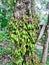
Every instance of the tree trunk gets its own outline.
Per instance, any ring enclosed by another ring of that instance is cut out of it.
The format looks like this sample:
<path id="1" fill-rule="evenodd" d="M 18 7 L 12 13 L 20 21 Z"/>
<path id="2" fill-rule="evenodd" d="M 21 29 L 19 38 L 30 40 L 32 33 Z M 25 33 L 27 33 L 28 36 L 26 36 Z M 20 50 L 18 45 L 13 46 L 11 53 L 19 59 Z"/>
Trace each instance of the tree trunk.
<path id="1" fill-rule="evenodd" d="M 47 57 L 48 49 L 49 37 L 49 30 L 47 30 L 47 34 L 45 42 L 43 49 L 43 53 L 42 60 L 42 65 L 45 65 Z"/>
<path id="2" fill-rule="evenodd" d="M 49 25 L 47 25 L 47 31 L 45 43 L 43 49 L 43 54 L 41 62 L 42 62 L 42 65 L 45 65 L 47 59 L 48 49 L 49 37 Z M 48 24 L 49 22 L 49 15 L 48 17 Z"/>
<path id="3" fill-rule="evenodd" d="M 30 17 L 32 17 L 32 14 L 30 13 L 32 13 L 34 9 L 32 5 L 32 0 L 17 0 L 14 7 L 14 18 L 21 18 L 24 13 Z"/>

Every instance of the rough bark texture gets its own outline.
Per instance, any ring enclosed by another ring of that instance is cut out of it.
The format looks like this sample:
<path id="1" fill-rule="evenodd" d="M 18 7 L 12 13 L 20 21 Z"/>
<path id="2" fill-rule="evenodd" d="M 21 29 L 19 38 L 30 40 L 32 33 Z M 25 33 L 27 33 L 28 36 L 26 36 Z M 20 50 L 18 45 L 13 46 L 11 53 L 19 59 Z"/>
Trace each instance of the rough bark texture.
<path id="1" fill-rule="evenodd" d="M 32 17 L 32 14 L 30 14 L 34 11 L 34 7 L 32 6 L 32 2 L 34 1 L 31 0 L 17 0 L 14 7 L 14 17 L 17 18 L 21 18 L 24 13 L 27 14 L 27 15 Z"/>

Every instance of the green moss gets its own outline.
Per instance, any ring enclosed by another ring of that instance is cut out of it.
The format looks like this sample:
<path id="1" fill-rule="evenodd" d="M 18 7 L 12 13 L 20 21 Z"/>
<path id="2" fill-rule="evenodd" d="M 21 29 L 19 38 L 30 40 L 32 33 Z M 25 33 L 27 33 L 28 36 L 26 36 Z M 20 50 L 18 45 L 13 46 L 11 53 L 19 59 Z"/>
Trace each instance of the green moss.
<path id="1" fill-rule="evenodd" d="M 12 59 L 11 59 L 13 63 L 16 63 L 13 65 L 17 64 L 15 65 L 23 65 L 21 64 L 26 65 L 39 65 L 37 64 L 38 62 L 36 58 L 36 56 L 35 58 L 33 54 L 34 52 L 33 53 L 34 48 L 34 44 L 36 40 L 38 35 L 37 34 L 39 28 L 38 23 L 38 19 L 36 18 L 35 20 L 34 17 L 31 21 L 28 19 L 30 18 L 25 15 L 23 15 L 22 19 L 18 20 L 20 19 L 16 19 L 12 18 L 11 19 L 8 24 L 8 30 L 9 38 L 10 38 L 13 43 L 14 41 L 14 45 L 15 45 L 13 50 L 12 51 Z"/>

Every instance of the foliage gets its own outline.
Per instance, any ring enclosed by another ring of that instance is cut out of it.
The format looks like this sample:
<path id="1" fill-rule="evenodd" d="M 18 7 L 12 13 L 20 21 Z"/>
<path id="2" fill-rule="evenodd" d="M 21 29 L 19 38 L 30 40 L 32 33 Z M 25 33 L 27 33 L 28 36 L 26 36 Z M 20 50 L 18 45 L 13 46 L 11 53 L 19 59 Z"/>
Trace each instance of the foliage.
<path id="1" fill-rule="evenodd" d="M 32 20 L 29 20 L 29 16 L 28 18 L 27 15 L 24 14 L 22 18 L 23 19 L 17 19 L 11 18 L 11 19 L 8 24 L 8 32 L 7 30 L 9 37 L 14 44 L 14 47 L 12 51 L 12 59 L 11 59 L 14 64 L 17 65 L 23 65 L 21 64 L 26 65 L 40 65 L 38 63 L 39 61 L 35 59 L 37 57 L 34 57 L 34 51 L 33 53 L 34 48 L 34 44 L 36 40 L 38 35 L 37 34 L 39 28 L 38 23 L 38 22 L 37 18 L 33 18 Z"/>
<path id="2" fill-rule="evenodd" d="M 13 6 L 16 0 L 0 0 L 0 25 L 1 23 L 0 28 L 3 28 L 7 26 L 7 22 L 9 21 L 11 16 L 12 16 L 12 13 L 14 8 L 13 7 L 15 6 Z"/>
<path id="3" fill-rule="evenodd" d="M 8 37 L 7 36 L 6 31 L 0 31 L 0 42 L 3 42 L 8 41 Z"/>
<path id="4" fill-rule="evenodd" d="M 35 47 L 34 51 L 37 56 L 41 59 L 42 55 L 42 54 L 41 50 L 40 50 Z"/>
<path id="5" fill-rule="evenodd" d="M 13 45 L 11 45 L 11 41 L 8 39 L 7 32 L 5 31 L 0 31 L 0 54 L 7 54 L 11 53 L 11 49 Z M 9 45 L 9 43 L 10 43 L 10 44 Z"/>
<path id="6" fill-rule="evenodd" d="M 44 25 L 42 24 L 47 23 L 48 10 L 47 11 L 46 6 L 49 1 L 49 0 L 35 0 L 35 9 L 37 13 L 40 18 L 40 25 Z"/>
<path id="7" fill-rule="evenodd" d="M 42 54 L 41 50 L 40 50 L 36 48 L 35 49 L 35 53 L 39 58 L 40 60 L 42 58 Z M 47 60 L 45 65 L 49 65 L 49 56 L 47 56 Z"/>
<path id="8" fill-rule="evenodd" d="M 46 65 L 49 65 L 49 55 L 47 58 Z"/>

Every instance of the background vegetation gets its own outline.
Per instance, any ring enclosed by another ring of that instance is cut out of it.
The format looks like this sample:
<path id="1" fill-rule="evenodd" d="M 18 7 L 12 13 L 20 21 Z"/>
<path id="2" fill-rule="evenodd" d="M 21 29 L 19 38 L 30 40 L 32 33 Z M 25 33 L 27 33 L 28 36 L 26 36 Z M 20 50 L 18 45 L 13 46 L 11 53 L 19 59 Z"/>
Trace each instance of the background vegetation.
<path id="1" fill-rule="evenodd" d="M 48 1 L 48 0 L 43 1 L 45 0 L 40 1 L 42 0 L 32 0 L 32 4 L 31 5 L 33 10 L 32 11 L 30 7 L 29 10 L 27 5 L 28 1 L 26 0 L 25 4 L 27 7 L 27 12 L 24 13 L 24 9 L 22 12 L 23 12 L 22 17 L 20 14 L 18 18 L 17 17 L 16 15 L 15 17 L 15 11 L 17 16 L 17 11 L 18 9 L 18 12 L 21 12 L 21 8 L 22 8 L 26 9 L 22 6 L 24 5 L 22 5 L 18 7 L 18 5 L 22 3 L 21 1 L 21 0 L 20 1 L 21 3 L 20 3 L 16 0 L 0 0 L 0 53 L 1 61 L 1 65 L 39 65 L 39 64 L 43 65 L 39 62 L 41 62 L 42 54 L 42 49 L 45 43 L 45 39 L 47 32 L 46 34 L 46 29 L 45 32 L 43 34 L 39 43 L 41 46 L 41 47 L 39 45 L 37 44 L 39 46 L 36 46 L 36 44 L 35 44 L 37 40 L 40 33 L 41 27 L 42 29 L 43 24 L 47 24 L 48 15 L 47 11 L 48 13 L 48 10 L 46 10 L 46 5 Z M 47 60 L 45 64 L 45 65 L 49 65 L 49 56 L 47 56 Z M 17 10 L 16 11 L 15 8 L 16 7 Z M 19 4 L 16 3 L 18 2 Z M 38 47 L 39 47 L 40 47 L 39 49 Z M 49 53 L 49 50 L 48 51 Z"/>

